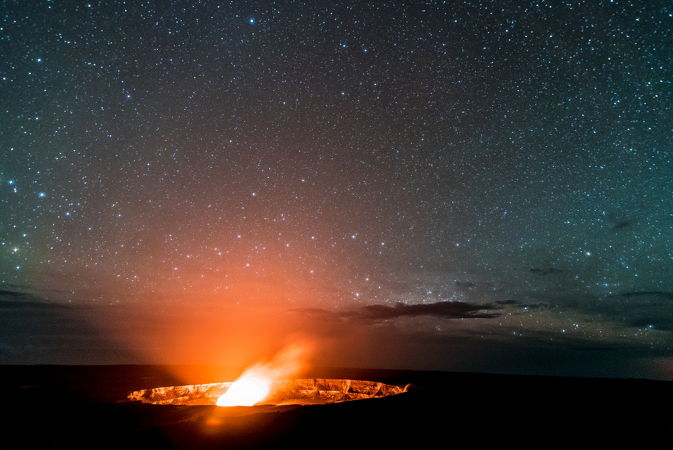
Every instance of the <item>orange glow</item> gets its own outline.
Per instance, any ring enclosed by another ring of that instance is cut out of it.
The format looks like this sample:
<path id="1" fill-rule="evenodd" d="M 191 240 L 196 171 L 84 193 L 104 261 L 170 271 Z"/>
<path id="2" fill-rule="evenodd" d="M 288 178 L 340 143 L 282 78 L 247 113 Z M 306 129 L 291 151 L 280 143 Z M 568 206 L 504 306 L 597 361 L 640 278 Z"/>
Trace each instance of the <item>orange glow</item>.
<path id="1" fill-rule="evenodd" d="M 271 393 L 271 387 L 274 381 L 284 379 L 295 375 L 305 368 L 310 350 L 310 346 L 304 341 L 294 343 L 285 347 L 268 362 L 256 364 L 246 370 L 217 400 L 217 406 L 252 406 L 263 402 Z"/>
<path id="2" fill-rule="evenodd" d="M 270 392 L 272 379 L 260 374 L 246 373 L 231 385 L 227 391 L 218 398 L 216 404 L 223 407 L 234 406 L 252 406 L 264 400 Z"/>

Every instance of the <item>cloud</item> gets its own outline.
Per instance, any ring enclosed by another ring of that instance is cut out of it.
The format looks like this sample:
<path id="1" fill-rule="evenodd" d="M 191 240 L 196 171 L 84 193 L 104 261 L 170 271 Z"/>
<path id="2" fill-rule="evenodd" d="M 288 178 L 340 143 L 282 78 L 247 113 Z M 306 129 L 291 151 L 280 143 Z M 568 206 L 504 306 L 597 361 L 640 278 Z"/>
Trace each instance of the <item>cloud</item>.
<path id="1" fill-rule="evenodd" d="M 616 231 L 631 227 L 635 221 L 631 220 L 624 220 L 616 223 L 611 226 L 611 230 Z"/>
<path id="2" fill-rule="evenodd" d="M 632 227 L 637 221 L 637 217 L 634 218 L 633 215 L 638 215 L 642 216 L 644 214 L 633 211 L 632 210 L 630 218 L 622 213 L 613 213 L 609 214 L 606 218 L 606 222 L 608 226 L 611 231 L 618 231 L 626 229 Z"/>
<path id="3" fill-rule="evenodd" d="M 522 331 L 506 324 L 499 326 L 500 320 L 491 320 L 450 322 L 461 314 L 456 311 L 445 320 L 432 320 L 437 316 L 428 316 L 430 320 L 404 320 L 406 316 L 399 313 L 420 312 L 415 308 L 376 305 L 375 309 L 364 307 L 348 313 L 339 313 L 316 309 L 311 310 L 318 320 L 305 322 L 327 343 L 322 349 L 320 357 L 335 366 L 354 367 L 420 368 L 432 370 L 537 374 L 541 375 L 596 376 L 624 376 L 657 377 L 661 375 L 656 368 L 647 366 L 647 361 L 669 356 L 671 351 L 660 346 L 650 347 L 649 340 L 643 340 L 613 337 L 597 339 L 580 332 L 567 334 L 545 329 L 530 329 L 522 333 L 512 334 L 513 330 Z M 466 311 L 505 315 L 521 304 L 508 307 L 503 306 L 502 310 L 478 309 L 480 305 L 463 305 Z M 383 320 L 394 315 L 393 319 L 383 325 Z"/>
<path id="4" fill-rule="evenodd" d="M 628 326 L 643 329 L 673 332 L 673 292 L 667 291 L 648 290 L 626 292 L 610 296 L 597 303 L 594 309 L 605 316 L 621 322 Z"/>
<path id="5" fill-rule="evenodd" d="M 104 317 L 105 323 L 122 323 L 126 324 L 128 319 L 122 322 L 119 317 L 124 311 L 116 311 L 111 308 L 76 306 L 49 300 L 48 294 L 54 291 L 31 292 L 25 287 L 4 285 L 0 292 L 0 364 L 99 364 L 134 361 L 129 357 L 124 359 L 129 353 L 101 330 L 93 326 L 94 321 Z"/>
<path id="6" fill-rule="evenodd" d="M 18 290 L 0 289 L 0 310 L 33 309 L 67 309 L 68 306 L 61 304 L 50 302 L 36 295 Z"/>
<path id="7" fill-rule="evenodd" d="M 393 306 L 381 305 L 371 305 L 363 307 L 353 314 L 355 317 L 368 320 L 382 320 L 413 316 L 432 316 L 446 318 L 491 318 L 498 317 L 500 313 L 490 312 L 486 312 L 503 309 L 500 306 L 492 304 L 481 305 L 463 302 L 447 302 L 445 301 L 427 304 L 410 304 L 398 303 Z"/>
<path id="8" fill-rule="evenodd" d="M 0 289 L 0 298 L 4 297 L 17 298 L 23 297 L 27 295 L 27 294 L 21 292 L 8 290 L 4 289 Z"/>
<path id="9" fill-rule="evenodd" d="M 17 309 L 40 309 L 51 310 L 68 309 L 68 307 L 64 305 L 55 304 L 51 303 L 35 302 L 31 302 L 6 300 L 0 300 L 0 310 Z"/>
<path id="10" fill-rule="evenodd" d="M 496 303 L 494 304 L 503 305 L 518 305 L 519 303 L 518 301 L 514 300 L 499 300 L 494 302 Z"/>
<path id="11" fill-rule="evenodd" d="M 632 292 L 626 292 L 618 295 L 631 299 L 629 298 L 642 298 L 646 297 L 653 298 L 658 298 L 668 300 L 673 300 L 673 292 L 659 291 L 634 291 Z"/>
<path id="12" fill-rule="evenodd" d="M 413 304 L 397 303 L 392 306 L 379 304 L 364 306 L 354 310 L 343 312 L 335 312 L 314 308 L 305 308 L 297 311 L 315 316 L 334 317 L 345 319 L 355 319 L 367 321 L 377 321 L 395 319 L 403 317 L 430 316 L 448 319 L 487 319 L 499 317 L 504 306 L 512 304 L 508 302 L 501 302 L 482 304 L 459 302 L 442 301 L 428 304 Z"/>
<path id="13" fill-rule="evenodd" d="M 534 274 L 542 276 L 559 274 L 564 272 L 563 270 L 552 267 L 545 267 L 537 268 L 533 267 L 535 268 L 530 268 L 529 271 Z"/>

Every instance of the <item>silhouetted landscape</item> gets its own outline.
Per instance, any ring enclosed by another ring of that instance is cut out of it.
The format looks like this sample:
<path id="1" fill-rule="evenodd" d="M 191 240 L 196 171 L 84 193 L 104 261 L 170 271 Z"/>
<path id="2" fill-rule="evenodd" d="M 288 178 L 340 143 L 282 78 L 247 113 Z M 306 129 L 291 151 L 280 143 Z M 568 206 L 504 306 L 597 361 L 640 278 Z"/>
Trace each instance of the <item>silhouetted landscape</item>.
<path id="1" fill-rule="evenodd" d="M 596 379 L 411 371 L 336 369 L 313 370 L 312 376 L 374 380 L 394 384 L 411 384 L 410 392 L 396 396 L 321 406 L 226 408 L 212 406 L 157 406 L 126 401 L 126 394 L 135 389 L 182 383 L 171 375 L 171 367 L 149 366 L 1 366 L 3 406 L 0 410 L 4 449 L 23 448 L 149 448 L 184 449 L 207 448 L 326 448 L 354 446 L 358 448 L 425 448 L 433 445 L 448 448 L 480 448 L 507 446 L 537 448 L 669 448 L 673 438 L 673 386 L 670 382 L 632 379 Z M 195 383 L 214 381 L 211 374 L 187 380 Z M 208 373 L 204 368 L 194 372 Z"/>

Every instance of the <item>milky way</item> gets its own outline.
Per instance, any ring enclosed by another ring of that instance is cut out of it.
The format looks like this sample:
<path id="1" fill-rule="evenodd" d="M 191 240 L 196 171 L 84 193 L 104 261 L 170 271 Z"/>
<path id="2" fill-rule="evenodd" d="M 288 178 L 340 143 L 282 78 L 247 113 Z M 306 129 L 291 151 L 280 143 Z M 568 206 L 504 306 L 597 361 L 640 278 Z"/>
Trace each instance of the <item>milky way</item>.
<path id="1" fill-rule="evenodd" d="M 528 372 L 667 375 L 673 326 L 673 7 L 669 1 L 258 2 L 174 1 L 159 2 L 5 2 L 0 20 L 0 280 L 6 331 L 0 333 L 1 361 L 37 361 L 75 332 L 70 328 L 49 339 L 47 311 L 119 307 L 128 311 L 147 306 L 237 305 L 293 311 L 317 329 L 346 320 L 372 332 L 371 341 L 404 343 L 413 357 L 396 356 L 381 365 Z M 446 349 L 459 347 L 464 354 L 489 354 L 461 359 Z M 87 361 L 73 350 L 59 360 Z M 485 348 L 496 348 L 505 357 L 495 360 Z M 37 314 L 42 318 L 32 336 L 28 331 Z M 549 363 L 558 354 L 566 355 L 558 366 Z"/>

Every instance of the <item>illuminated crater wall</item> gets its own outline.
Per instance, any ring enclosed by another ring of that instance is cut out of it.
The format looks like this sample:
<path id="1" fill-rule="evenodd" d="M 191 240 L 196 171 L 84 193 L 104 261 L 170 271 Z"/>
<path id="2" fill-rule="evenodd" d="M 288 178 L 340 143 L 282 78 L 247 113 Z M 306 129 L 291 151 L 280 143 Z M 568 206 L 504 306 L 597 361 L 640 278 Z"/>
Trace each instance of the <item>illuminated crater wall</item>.
<path id="1" fill-rule="evenodd" d="M 380 382 L 345 379 L 296 379 L 292 380 L 277 380 L 272 383 L 271 393 L 257 405 L 306 405 L 336 403 L 355 400 L 384 397 L 403 393 L 408 390 L 408 386 L 389 385 Z M 129 400 L 159 405 L 215 405 L 217 400 L 233 384 L 230 382 L 218 383 L 160 387 L 135 391 L 128 395 Z"/>

